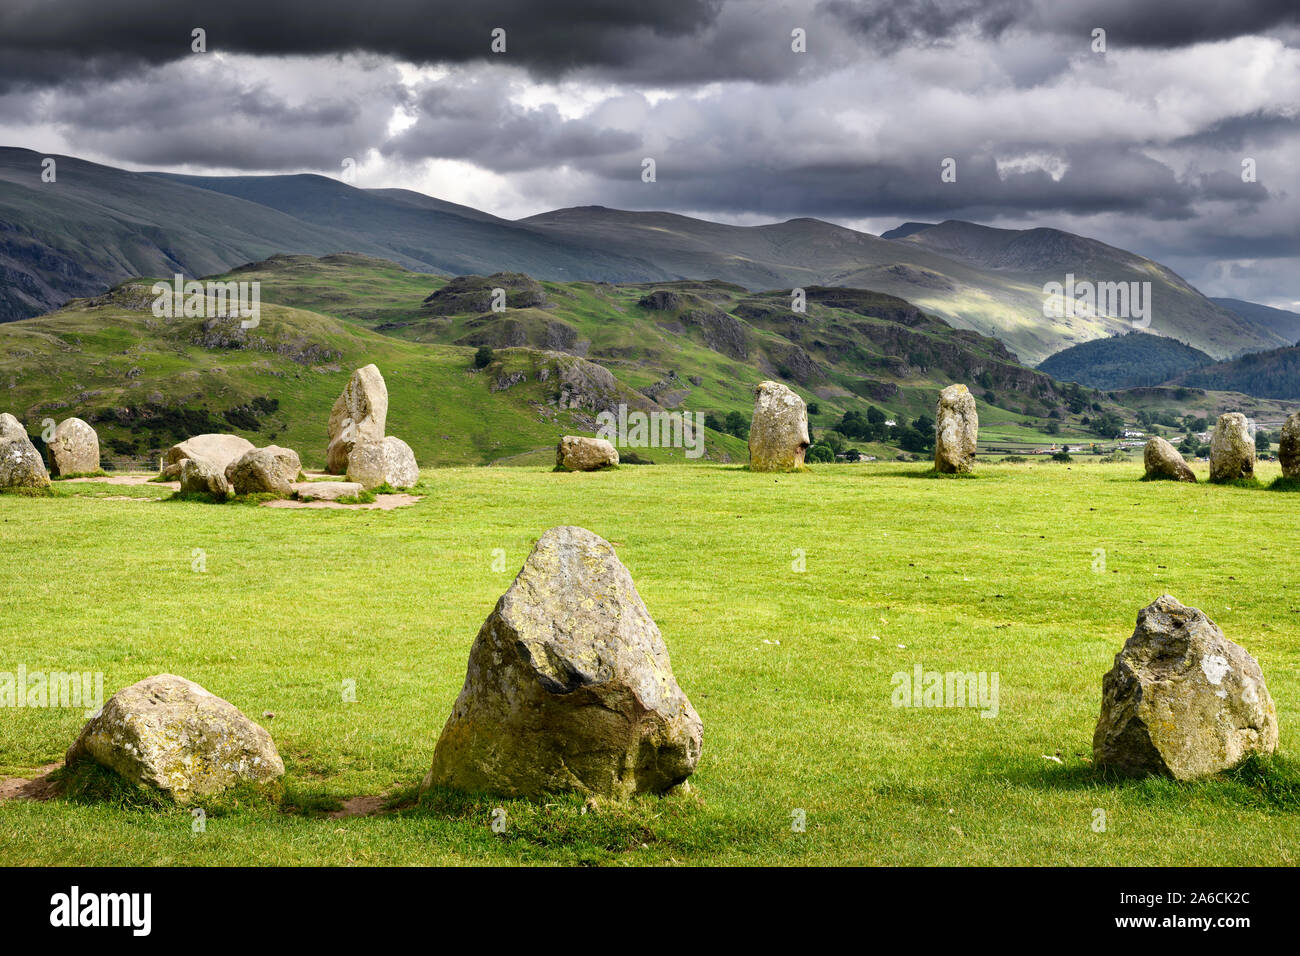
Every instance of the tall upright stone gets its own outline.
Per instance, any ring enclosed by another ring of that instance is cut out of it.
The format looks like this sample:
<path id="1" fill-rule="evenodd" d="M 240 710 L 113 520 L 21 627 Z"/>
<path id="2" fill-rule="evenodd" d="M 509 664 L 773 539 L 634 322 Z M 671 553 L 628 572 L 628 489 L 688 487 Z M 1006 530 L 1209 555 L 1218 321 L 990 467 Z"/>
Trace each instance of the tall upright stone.
<path id="1" fill-rule="evenodd" d="M 675 680 L 665 642 L 609 542 L 582 528 L 563 526 L 547 530 L 483 625 L 470 652 L 466 680 L 436 747 L 432 766 L 422 785 L 527 797 L 566 791 L 624 798 L 636 793 L 664 791 L 685 780 L 695 769 L 702 749 L 702 722 Z"/>
<path id="2" fill-rule="evenodd" d="M 1212 436 L 1210 462 L 1210 481 L 1223 482 L 1253 477 L 1256 457 L 1255 443 L 1249 432 L 1248 422 L 1244 414 L 1235 412 L 1220 415 Z"/>
<path id="3" fill-rule="evenodd" d="M 1285 421 L 1281 430 L 1279 441 L 1279 460 L 1284 477 L 1300 479 L 1300 410 L 1291 414 Z"/>
<path id="4" fill-rule="evenodd" d="M 332 408 L 328 423 L 327 471 L 336 474 L 347 473 L 349 457 L 355 444 L 381 441 L 385 438 L 386 418 L 389 404 L 386 384 L 380 371 L 373 363 L 354 371 L 348 383 Z"/>
<path id="5" fill-rule="evenodd" d="M 50 487 L 50 479 L 43 460 L 28 436 L 25 427 L 10 413 L 0 413 L 0 488 L 23 489 L 41 489 Z"/>
<path id="6" fill-rule="evenodd" d="M 66 419 L 56 426 L 52 440 L 48 445 L 52 473 L 57 476 L 94 473 L 100 471 L 100 450 L 98 438 L 94 429 L 83 420 L 74 417 Z"/>
<path id="7" fill-rule="evenodd" d="M 978 436 L 978 417 L 975 399 L 965 384 L 954 384 L 943 389 L 939 396 L 936 419 L 936 436 L 934 466 L 938 473 L 969 473 L 974 467 Z"/>
<path id="8" fill-rule="evenodd" d="M 805 453 L 810 444 L 806 405 L 799 395 L 783 384 L 773 381 L 764 381 L 755 386 L 755 401 L 749 436 L 749 468 L 754 471 L 767 472 L 796 470 L 804 465 Z"/>
<path id="9" fill-rule="evenodd" d="M 1113 668 L 1104 676 L 1102 706 L 1093 741 L 1094 764 L 1131 775 L 1155 774 L 1190 780 L 1231 768 L 1251 753 L 1270 754 L 1279 746 L 1276 711 L 1258 663 L 1241 647 L 1228 639 L 1201 610 L 1185 606 L 1166 594 L 1139 612 L 1136 629 L 1115 658 Z"/>

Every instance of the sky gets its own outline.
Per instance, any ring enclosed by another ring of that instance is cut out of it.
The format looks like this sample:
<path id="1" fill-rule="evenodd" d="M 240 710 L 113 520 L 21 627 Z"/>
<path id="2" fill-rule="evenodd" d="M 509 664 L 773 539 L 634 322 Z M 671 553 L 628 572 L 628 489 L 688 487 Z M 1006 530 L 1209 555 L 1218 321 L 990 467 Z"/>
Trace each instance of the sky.
<path id="1" fill-rule="evenodd" d="M 1163 262 L 1205 292 L 1300 310 L 1300 3 L 1295 0 L 772 0 L 546 0 L 451 0 L 447 2 L 324 0 L 191 2 L 167 0 L 0 0 L 0 143 L 130 168 L 213 174 L 346 173 L 357 187 L 405 187 L 512 219 L 575 204 L 670 211 L 744 225 L 813 216 L 877 234 L 908 220 L 964 219 L 1009 228 L 1048 226 L 1090 236 Z M 647 157 L 655 161 L 655 182 L 642 180 Z M 494 49 L 494 31 L 504 31 L 504 50 Z"/>

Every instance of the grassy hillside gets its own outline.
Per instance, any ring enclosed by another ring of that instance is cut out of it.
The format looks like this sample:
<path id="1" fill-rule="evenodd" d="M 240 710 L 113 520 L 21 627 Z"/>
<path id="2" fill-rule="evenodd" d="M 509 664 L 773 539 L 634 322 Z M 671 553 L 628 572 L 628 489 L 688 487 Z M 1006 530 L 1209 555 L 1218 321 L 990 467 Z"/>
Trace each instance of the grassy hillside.
<path id="1" fill-rule="evenodd" d="M 1174 383 L 1209 389 L 1241 391 L 1258 397 L 1282 400 L 1300 400 L 1300 346 L 1291 346 L 1265 352 L 1247 354 L 1237 359 L 1197 368 L 1175 378 Z"/>
<path id="2" fill-rule="evenodd" d="M 0 605 L 9 658 L 35 670 L 102 670 L 106 693 L 160 671 L 192 678 L 266 726 L 287 766 L 281 797 L 206 802 L 207 832 L 194 835 L 186 808 L 72 795 L 45 802 L 0 801 L 0 865 L 589 864 L 1240 865 L 1300 865 L 1296 743 L 1300 736 L 1300 643 L 1296 642 L 1295 495 L 1228 487 L 1139 482 L 1140 465 L 988 465 L 971 481 L 925 480 L 918 465 L 823 466 L 803 475 L 773 477 L 726 466 L 629 468 L 589 475 L 555 474 L 543 468 L 426 470 L 417 505 L 391 512 L 279 510 L 160 501 L 157 486 L 129 490 L 144 500 L 114 500 L 85 485 L 60 485 L 56 499 L 2 499 L 6 561 L 0 561 L 0 593 L 24 597 Z M 585 808 L 581 797 L 536 802 L 436 794 L 416 803 L 416 790 L 461 685 L 473 636 L 543 530 L 578 523 L 612 541 L 665 638 L 677 679 L 704 721 L 703 753 L 690 793 Z M 1259 661 L 1276 705 L 1283 754 L 1272 764 L 1193 784 L 1111 778 L 1089 766 L 1103 675 L 1132 631 L 1137 611 L 1165 592 L 1202 609 Z M 0 725 L 0 774 L 25 775 L 60 758 L 86 719 L 77 709 L 8 708 Z M 998 715 L 985 719 L 976 708 L 895 708 L 893 675 L 915 669 L 999 674 Z M 369 817 L 325 818 L 352 796 L 377 796 L 393 808 Z M 806 811 L 806 833 L 791 832 L 793 810 Z M 489 826 L 497 806 L 509 821 L 502 835 Z M 193 548 L 205 549 L 206 573 L 193 572 Z M 1106 810 L 1106 832 L 1093 831 L 1096 807 Z M 343 680 L 355 681 L 355 703 L 342 700 Z"/>

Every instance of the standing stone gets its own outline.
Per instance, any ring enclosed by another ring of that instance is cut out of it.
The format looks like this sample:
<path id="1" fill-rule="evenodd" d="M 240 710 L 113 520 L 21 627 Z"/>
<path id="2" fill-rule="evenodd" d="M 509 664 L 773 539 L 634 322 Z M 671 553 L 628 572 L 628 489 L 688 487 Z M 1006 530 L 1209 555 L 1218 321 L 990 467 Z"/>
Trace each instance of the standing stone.
<path id="1" fill-rule="evenodd" d="M 60 476 L 94 473 L 100 471 L 100 450 L 96 431 L 83 420 L 74 417 L 66 419 L 55 427 L 53 441 L 48 445 L 53 475 Z"/>
<path id="2" fill-rule="evenodd" d="M 934 466 L 936 471 L 942 473 L 969 473 L 974 466 L 978 435 L 978 417 L 975 399 L 965 384 L 954 384 L 940 391 L 937 409 Z"/>
<path id="3" fill-rule="evenodd" d="M 1256 451 L 1254 442 L 1249 432 L 1246 417 L 1241 413 L 1225 413 L 1219 417 L 1212 436 L 1210 462 L 1210 481 L 1223 482 L 1253 477 Z"/>
<path id="4" fill-rule="evenodd" d="M 284 765 L 268 732 L 244 716 L 237 708 L 195 683 L 178 676 L 165 674 L 149 677 L 116 693 L 103 707 L 101 713 L 89 721 L 66 754 L 66 765 L 88 758 L 111 769 L 133 783 L 163 790 L 180 803 L 209 796 L 241 783 L 262 784 L 283 775 Z"/>
<path id="5" fill-rule="evenodd" d="M 582 528 L 566 526 L 547 530 L 483 625 L 471 650 L 466 681 L 437 744 L 432 767 L 422 785 L 532 797 L 565 790 L 625 799 L 636 792 L 662 792 L 685 780 L 698 764 L 702 741 L 702 722 L 675 680 L 666 646 L 626 570 L 607 541 Z"/>
<path id="6" fill-rule="evenodd" d="M 188 439 L 169 448 L 164 455 L 161 477 L 170 480 L 179 479 L 181 463 L 184 459 L 205 460 L 223 472 L 233 462 L 255 448 L 251 442 L 237 435 L 229 434 L 202 434 Z"/>
<path id="7" fill-rule="evenodd" d="M 227 466 L 224 475 L 236 495 L 271 493 L 286 497 L 292 494 L 292 484 L 298 480 L 301 469 L 300 457 L 292 450 L 273 445 L 247 452 L 241 458 Z"/>
<path id="8" fill-rule="evenodd" d="M 1300 410 L 1287 417 L 1281 430 L 1279 444 L 1279 459 L 1284 477 L 1300 479 Z"/>
<path id="9" fill-rule="evenodd" d="M 419 479 L 418 466 L 413 452 L 405 442 L 393 436 L 388 436 L 379 441 L 358 442 L 354 446 L 348 460 L 347 477 L 352 482 L 360 483 L 367 491 L 386 484 L 394 488 L 407 488 L 415 485 Z"/>
<path id="10" fill-rule="evenodd" d="M 619 454 L 613 444 L 604 439 L 581 436 L 563 436 L 557 446 L 556 457 L 556 468 L 560 470 L 575 471 L 592 471 L 619 465 L 620 460 Z"/>
<path id="11" fill-rule="evenodd" d="M 0 488 L 47 488 L 51 482 L 42 457 L 30 440 L 24 427 L 14 416 L 8 413 L 0 413 Z"/>
<path id="12" fill-rule="evenodd" d="M 355 444 L 383 440 L 385 436 L 388 395 L 383 376 L 373 363 L 354 371 L 347 385 L 333 406 L 328 423 L 327 472 L 340 475 L 347 471 L 351 453 Z"/>
<path id="13" fill-rule="evenodd" d="M 1139 613 L 1137 626 L 1103 680 L 1103 703 L 1093 742 L 1094 763 L 1128 775 L 1162 774 L 1186 781 L 1230 769 L 1251 753 L 1270 754 L 1278 746 L 1278 726 L 1274 705 L 1257 662 L 1240 646 L 1229 640 L 1201 610 L 1184 606 L 1166 594 Z"/>
<path id="14" fill-rule="evenodd" d="M 1195 483 L 1196 477 L 1179 452 L 1170 442 L 1160 436 L 1154 436 L 1146 444 L 1144 450 L 1144 464 L 1146 477 L 1150 479 L 1165 479 Z"/>
<path id="15" fill-rule="evenodd" d="M 180 491 L 186 493 L 196 493 L 207 494 L 219 500 L 225 500 L 232 492 L 232 487 L 222 471 L 206 459 L 185 459 L 180 464 Z"/>
<path id="16" fill-rule="evenodd" d="M 783 384 L 772 381 L 764 381 L 755 386 L 755 401 L 749 437 L 749 466 L 752 471 L 768 472 L 795 470 L 804 467 L 805 453 L 810 444 L 806 404 L 796 393 Z"/>

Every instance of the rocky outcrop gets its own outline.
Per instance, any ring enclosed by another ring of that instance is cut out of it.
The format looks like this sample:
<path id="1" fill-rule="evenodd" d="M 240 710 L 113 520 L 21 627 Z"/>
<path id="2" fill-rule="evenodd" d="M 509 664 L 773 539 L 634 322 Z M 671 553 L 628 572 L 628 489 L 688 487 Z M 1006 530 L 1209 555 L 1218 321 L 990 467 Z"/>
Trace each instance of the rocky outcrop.
<path id="1" fill-rule="evenodd" d="M 10 413 L 0 413 L 0 489 L 15 489 L 32 490 L 49 488 L 50 478 L 41 456 L 31 441 L 23 425 Z"/>
<path id="2" fill-rule="evenodd" d="M 557 527 L 544 533 L 513 583 L 485 621 L 471 650 L 465 683 L 435 749 L 432 767 L 422 785 L 523 797 L 568 791 L 619 798 L 642 792 L 662 792 L 685 780 L 695 769 L 701 753 L 703 723 L 676 682 L 664 640 L 609 542 L 578 527 Z"/>
<path id="3" fill-rule="evenodd" d="M 195 436 L 173 446 L 164 453 L 161 472 L 161 477 L 168 480 L 177 480 L 180 475 L 181 462 L 186 459 L 204 460 L 224 473 L 227 467 L 255 447 L 253 443 L 237 435 L 212 433 Z"/>
<path id="4" fill-rule="evenodd" d="M 237 708 L 195 683 L 178 676 L 165 674 L 150 677 L 117 692 L 91 720 L 65 755 L 68 766 L 87 758 L 111 769 L 132 783 L 161 790 L 182 804 L 215 794 L 238 784 L 264 784 L 283 775 L 285 768 L 269 734 L 242 714 Z"/>
<path id="5" fill-rule="evenodd" d="M 778 382 L 765 381 L 755 386 L 755 401 L 749 437 L 749 466 L 751 470 L 764 472 L 796 470 L 804 466 L 805 453 L 810 444 L 805 403 L 793 390 Z"/>
<path id="6" fill-rule="evenodd" d="M 51 472 L 57 476 L 95 473 L 100 470 L 100 450 L 97 434 L 91 426 L 79 418 L 68 418 L 56 426 L 52 442 L 47 445 L 51 461 Z"/>
<path id="7" fill-rule="evenodd" d="M 1168 440 L 1155 435 L 1145 445 L 1143 458 L 1146 478 L 1153 480 L 1171 480 L 1195 483 L 1197 478 L 1177 449 Z"/>
<path id="8" fill-rule="evenodd" d="M 393 436 L 388 436 L 379 441 L 359 443 L 354 447 L 348 461 L 347 476 L 349 480 L 361 484 L 366 491 L 385 485 L 395 488 L 406 488 L 414 486 L 419 480 L 418 466 L 412 450 L 406 443 Z"/>
<path id="9" fill-rule="evenodd" d="M 509 309 L 548 308 L 551 304 L 546 296 L 544 287 L 538 281 L 523 273 L 502 272 L 486 276 L 469 275 L 453 277 L 442 287 L 425 298 L 422 305 L 422 312 L 435 315 L 448 315 L 491 312 L 493 305 L 493 290 L 500 287 L 505 293 L 505 307 Z"/>
<path id="10" fill-rule="evenodd" d="M 1233 767 L 1250 753 L 1272 754 L 1279 744 L 1276 711 L 1257 662 L 1241 647 L 1231 641 L 1198 609 L 1184 606 L 1166 594 L 1139 613 L 1136 627 L 1103 680 L 1103 702 L 1093 741 L 1094 763 L 1128 775 L 1161 774 L 1187 781 Z"/>
<path id="11" fill-rule="evenodd" d="M 273 494 L 286 497 L 292 494 L 292 486 L 298 479 L 301 469 L 300 457 L 292 450 L 273 445 L 250 451 L 227 467 L 224 475 L 236 495 L 259 494 Z"/>
<path id="12" fill-rule="evenodd" d="M 956 384 L 944 388 L 940 393 L 937 407 L 934 466 L 937 473 L 958 474 L 970 472 L 974 466 L 978 437 L 978 416 L 974 397 L 965 384 Z"/>
<path id="13" fill-rule="evenodd" d="M 1220 416 L 1212 436 L 1210 462 L 1210 481 L 1225 482 L 1253 477 L 1256 454 L 1255 445 L 1250 434 L 1246 417 L 1240 413 L 1227 413 Z"/>
<path id="14" fill-rule="evenodd" d="M 608 440 L 581 436 L 563 436 L 557 446 L 556 457 L 556 470 L 573 471 L 593 471 L 618 465 L 620 460 L 618 451 Z"/>
<path id="15" fill-rule="evenodd" d="M 334 404 L 328 422 L 327 471 L 336 474 L 346 473 L 354 445 L 364 442 L 382 441 L 385 436 L 386 420 L 389 403 L 386 384 L 378 368 L 371 364 L 354 371 L 347 385 Z"/>

